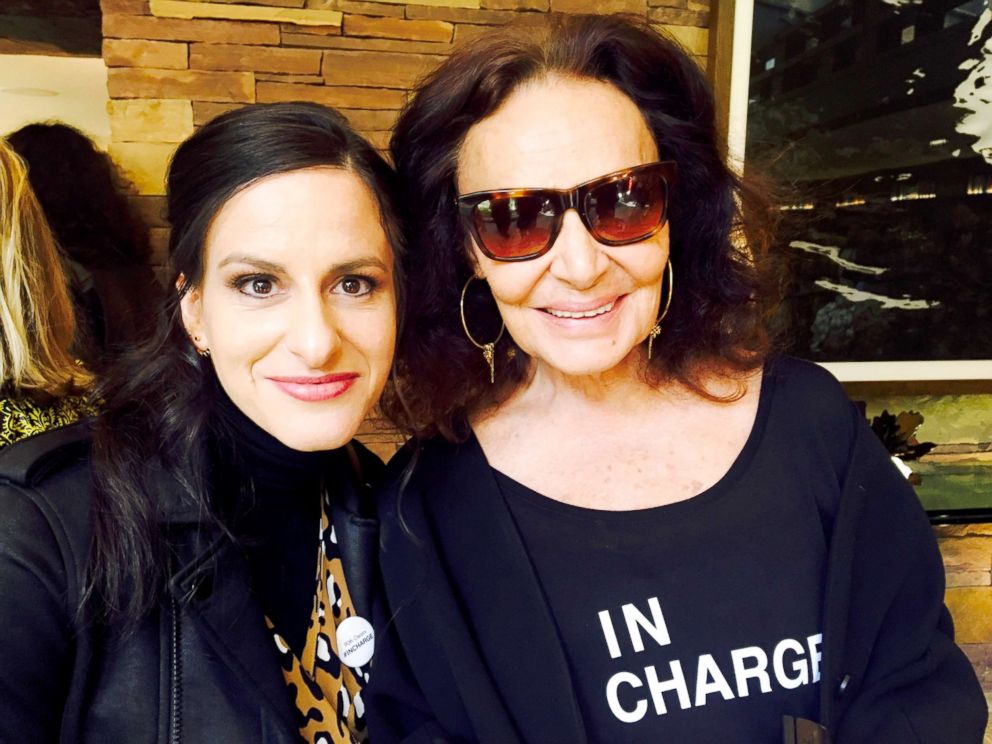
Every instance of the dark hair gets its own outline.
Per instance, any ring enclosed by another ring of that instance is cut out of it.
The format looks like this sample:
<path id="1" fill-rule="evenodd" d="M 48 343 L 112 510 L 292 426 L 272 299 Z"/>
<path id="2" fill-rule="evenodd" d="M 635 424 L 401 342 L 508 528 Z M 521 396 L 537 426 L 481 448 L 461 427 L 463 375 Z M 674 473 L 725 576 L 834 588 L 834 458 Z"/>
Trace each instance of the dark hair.
<path id="1" fill-rule="evenodd" d="M 87 267 L 113 267 L 145 264 L 149 257 L 149 247 L 146 234 L 132 213 L 127 200 L 118 187 L 120 177 L 108 155 L 100 151 L 85 134 L 64 123 L 38 123 L 25 126 L 8 136 L 8 141 L 28 165 L 30 181 L 58 243 L 70 258 Z"/>
<path id="2" fill-rule="evenodd" d="M 157 496 L 163 472 L 176 481 L 192 507 L 208 517 L 212 514 L 206 481 L 208 468 L 204 431 L 220 389 L 210 363 L 197 355 L 181 323 L 180 300 L 187 289 L 197 286 L 203 275 L 204 241 L 213 218 L 232 196 L 263 177 L 318 166 L 346 167 L 366 183 L 378 201 L 382 223 L 395 255 L 397 290 L 401 285 L 402 235 L 395 204 L 395 173 L 374 148 L 350 128 L 343 116 L 325 107 L 307 102 L 248 106 L 218 116 L 180 145 L 171 162 L 168 178 L 169 256 L 170 287 L 182 283 L 179 291 L 168 293 L 152 339 L 122 359 L 100 391 L 106 404 L 96 423 L 93 454 L 96 483 L 93 512 L 93 540 L 84 605 L 99 617 L 136 622 L 154 605 L 169 568 L 158 521 L 163 505 Z"/>
<path id="3" fill-rule="evenodd" d="M 472 271 L 465 234 L 457 218 L 455 182 L 458 152 L 470 127 L 491 114 L 523 83 L 556 74 L 609 82 L 633 100 L 645 118 L 663 159 L 677 161 L 679 177 L 670 199 L 670 241 L 676 290 L 647 374 L 654 385 L 664 378 L 677 379 L 705 397 L 705 371 L 719 369 L 743 372 L 761 364 L 770 344 L 765 322 L 775 302 L 774 279 L 765 262 L 775 215 L 761 194 L 726 167 L 718 142 L 712 95 L 698 65 L 678 44 L 643 23 L 620 16 L 568 16 L 551 14 L 539 24 L 515 25 L 481 36 L 456 51 L 425 80 L 398 120 L 390 148 L 401 182 L 409 231 L 407 328 L 397 349 L 398 394 L 385 399 L 386 410 L 414 434 L 440 433 L 452 440 L 467 436 L 467 414 L 501 402 L 527 378 L 530 360 L 506 333 L 497 346 L 497 381 L 491 386 L 481 353 L 464 336 L 459 317 L 459 294 Z M 500 326 L 495 304 L 490 300 L 470 307 L 481 338 L 494 338 Z"/>
<path id="4" fill-rule="evenodd" d="M 29 124 L 9 136 L 10 143 L 28 165 L 28 176 L 63 256 L 70 264 L 69 276 L 77 322 L 74 352 L 91 371 L 102 374 L 121 350 L 139 344 L 150 332 L 147 309 L 150 298 L 157 297 L 161 289 L 148 262 L 150 254 L 147 229 L 135 215 L 124 193 L 127 184 L 107 154 L 99 150 L 85 134 L 63 123 Z"/>

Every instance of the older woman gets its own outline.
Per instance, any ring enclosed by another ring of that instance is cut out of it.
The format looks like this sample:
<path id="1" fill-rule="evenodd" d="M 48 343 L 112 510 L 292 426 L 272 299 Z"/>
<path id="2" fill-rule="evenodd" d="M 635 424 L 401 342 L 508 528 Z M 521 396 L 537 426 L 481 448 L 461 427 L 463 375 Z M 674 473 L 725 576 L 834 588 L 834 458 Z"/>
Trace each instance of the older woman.
<path id="1" fill-rule="evenodd" d="M 975 676 L 954 640 L 942 597 L 942 567 L 927 520 L 913 494 L 831 376 L 811 364 L 771 355 L 763 323 L 771 303 L 766 255 L 770 209 L 724 165 L 717 143 L 711 96 L 696 64 L 675 44 L 642 25 L 615 17 L 571 17 L 491 34 L 456 53 L 424 83 L 398 123 L 391 150 L 403 181 L 412 237 L 406 265 L 411 292 L 399 361 L 398 409 L 419 439 L 397 463 L 383 497 L 382 567 L 389 602 L 370 700 L 375 744 L 399 741 L 568 742 L 776 742 L 793 740 L 850 743 L 979 742 L 987 714 Z"/>
<path id="2" fill-rule="evenodd" d="M 15 742 L 300 742 L 347 744 L 367 738 L 363 693 L 374 648 L 370 624 L 376 536 L 366 485 L 377 461 L 350 441 L 387 380 L 395 338 L 398 235 L 391 168 L 335 111 L 307 103 L 241 108 L 211 121 L 180 146 L 170 166 L 168 203 L 171 226 L 169 268 L 175 290 L 160 315 L 155 339 L 126 359 L 104 388 L 105 408 L 91 434 L 77 426 L 10 446 L 0 458 L 0 740 Z"/>

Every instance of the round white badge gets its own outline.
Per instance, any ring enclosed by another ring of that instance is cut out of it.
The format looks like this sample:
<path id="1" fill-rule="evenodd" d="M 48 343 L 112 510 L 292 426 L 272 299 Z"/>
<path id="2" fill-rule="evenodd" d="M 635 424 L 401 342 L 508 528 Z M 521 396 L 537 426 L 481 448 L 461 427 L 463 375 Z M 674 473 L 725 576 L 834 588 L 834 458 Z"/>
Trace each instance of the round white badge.
<path id="1" fill-rule="evenodd" d="M 361 667 L 368 663 L 373 657 L 375 640 L 373 627 L 368 620 L 359 616 L 353 616 L 345 619 L 337 628 L 336 635 L 338 654 L 341 661 L 346 665 L 353 668 Z"/>

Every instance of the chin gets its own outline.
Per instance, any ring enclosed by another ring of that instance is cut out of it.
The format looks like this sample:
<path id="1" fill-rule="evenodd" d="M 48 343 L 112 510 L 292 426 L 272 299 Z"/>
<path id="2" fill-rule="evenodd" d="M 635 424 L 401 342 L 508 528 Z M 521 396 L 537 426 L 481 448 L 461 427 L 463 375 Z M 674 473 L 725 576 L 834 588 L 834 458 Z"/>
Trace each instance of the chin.
<path id="1" fill-rule="evenodd" d="M 620 353 L 615 345 L 581 344 L 582 348 L 569 348 L 550 350 L 549 353 L 540 357 L 543 364 L 559 373 L 571 377 L 585 377 L 591 375 L 600 375 L 611 371 L 622 364 L 630 354 L 630 348 L 624 353 Z"/>
<path id="2" fill-rule="evenodd" d="M 302 452 L 328 451 L 340 448 L 350 442 L 357 432 L 361 424 L 361 420 L 344 422 L 336 421 L 333 417 L 324 415 L 317 421 L 295 422 L 288 420 L 283 421 L 280 426 L 270 431 L 281 443 L 290 448 Z"/>
<path id="3" fill-rule="evenodd" d="M 285 446 L 300 452 L 311 452 L 328 451 L 340 448 L 350 442 L 357 430 L 355 426 L 355 431 L 346 436 L 328 437 L 326 433 L 307 436 L 296 433 L 286 436 L 277 437 Z"/>
<path id="4" fill-rule="evenodd" d="M 618 355 L 614 347 L 604 353 L 561 354 L 546 357 L 543 362 L 549 367 L 561 374 L 575 377 L 599 375 L 610 372 L 622 364 L 629 354 Z"/>

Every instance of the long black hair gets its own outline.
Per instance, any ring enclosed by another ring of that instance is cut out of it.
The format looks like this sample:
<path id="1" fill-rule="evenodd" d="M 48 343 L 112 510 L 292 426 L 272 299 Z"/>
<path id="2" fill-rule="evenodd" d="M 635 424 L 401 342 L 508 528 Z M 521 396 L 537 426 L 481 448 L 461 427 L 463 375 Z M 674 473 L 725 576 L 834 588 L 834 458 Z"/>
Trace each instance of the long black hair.
<path id="1" fill-rule="evenodd" d="M 427 77 L 397 121 L 390 147 L 401 182 L 409 231 L 407 324 L 397 349 L 398 395 L 385 398 L 385 410 L 413 434 L 425 436 L 438 432 L 452 440 L 468 436 L 467 414 L 498 404 L 527 379 L 531 361 L 507 332 L 496 346 L 499 374 L 493 385 L 479 350 L 465 337 L 459 318 L 459 294 L 473 271 L 455 201 L 458 155 L 468 131 L 477 123 L 495 112 L 514 92 L 529 81 L 555 75 L 608 82 L 632 100 L 644 117 L 663 159 L 677 161 L 679 178 L 669 204 L 670 246 L 677 286 L 648 370 L 649 382 L 676 379 L 705 397 L 711 397 L 703 384 L 707 365 L 739 372 L 759 367 L 771 343 L 764 324 L 777 300 L 777 276 L 768 254 L 776 214 L 761 187 L 729 170 L 720 148 L 712 93 L 698 64 L 674 41 L 642 22 L 624 16 L 549 15 L 536 22 L 494 29 L 459 48 Z M 470 310 L 482 338 L 494 338 L 501 327 L 498 309 L 484 296 Z"/>
<path id="2" fill-rule="evenodd" d="M 177 148 L 168 173 L 169 273 L 170 290 L 156 318 L 155 334 L 147 343 L 124 356 L 98 390 L 105 406 L 95 425 L 93 456 L 95 483 L 91 553 L 83 606 L 88 617 L 134 624 L 156 604 L 168 570 L 166 543 L 159 524 L 165 506 L 159 496 L 163 478 L 172 478 L 190 506 L 208 519 L 213 519 L 207 484 L 208 463 L 204 432 L 219 391 L 211 363 L 197 355 L 181 323 L 180 302 L 185 292 L 201 283 L 204 270 L 204 241 L 213 218 L 231 197 L 263 177 L 313 167 L 326 166 L 346 168 L 359 176 L 376 196 L 383 226 L 394 252 L 397 292 L 401 287 L 402 235 L 396 211 L 394 173 L 378 152 L 350 128 L 343 116 L 325 107 L 305 102 L 250 106 L 229 112 L 211 121 Z"/>

